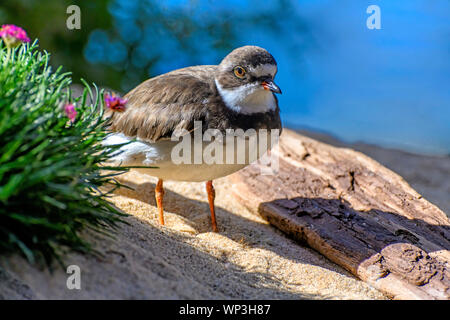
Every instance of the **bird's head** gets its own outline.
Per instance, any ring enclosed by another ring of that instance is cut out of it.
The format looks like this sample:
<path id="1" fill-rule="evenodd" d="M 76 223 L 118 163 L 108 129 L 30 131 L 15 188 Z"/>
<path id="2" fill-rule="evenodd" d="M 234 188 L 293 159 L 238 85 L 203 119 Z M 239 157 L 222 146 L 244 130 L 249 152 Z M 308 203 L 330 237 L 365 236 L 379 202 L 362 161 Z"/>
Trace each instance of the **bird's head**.
<path id="1" fill-rule="evenodd" d="M 224 58 L 218 67 L 215 77 L 215 82 L 218 90 L 226 106 L 234 111 L 246 114 L 265 112 L 276 109 L 276 102 L 273 93 L 281 93 L 281 89 L 275 84 L 274 79 L 277 72 L 277 65 L 275 60 L 271 54 L 265 49 L 255 46 L 244 46 L 234 50 Z"/>

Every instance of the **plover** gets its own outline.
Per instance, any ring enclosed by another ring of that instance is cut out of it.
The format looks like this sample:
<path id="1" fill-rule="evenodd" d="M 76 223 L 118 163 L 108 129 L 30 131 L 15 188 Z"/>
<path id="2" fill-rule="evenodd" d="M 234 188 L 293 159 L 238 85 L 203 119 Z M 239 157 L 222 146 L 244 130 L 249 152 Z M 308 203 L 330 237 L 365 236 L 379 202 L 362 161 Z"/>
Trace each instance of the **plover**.
<path id="1" fill-rule="evenodd" d="M 215 148 L 211 154 L 225 161 L 198 161 L 198 150 L 203 150 L 214 141 L 224 145 L 230 142 L 225 133 L 233 132 L 264 131 L 269 134 L 275 131 L 281 133 L 281 123 L 279 113 L 278 101 L 274 93 L 282 93 L 273 80 L 277 72 L 277 64 L 272 55 L 263 48 L 255 46 L 244 46 L 234 50 L 225 57 L 219 65 L 210 65 L 194 66 L 176 70 L 158 76 L 145 81 L 125 95 L 128 103 L 125 111 L 107 113 L 111 118 L 110 128 L 112 132 L 104 141 L 105 146 L 126 143 L 110 161 L 130 166 L 154 166 L 158 168 L 141 168 L 137 170 L 158 178 L 155 194 L 160 223 L 164 225 L 163 204 L 163 180 L 198 182 L 205 182 L 211 214 L 212 230 L 217 233 L 214 204 L 215 194 L 212 180 L 228 175 L 248 165 L 253 157 L 248 154 L 256 148 L 249 144 L 249 136 L 244 135 L 245 149 L 236 148 L 237 141 L 232 138 L 235 144 L 218 155 L 220 149 Z M 175 148 L 179 151 L 180 143 L 186 136 L 193 138 L 191 147 L 180 152 L 190 160 L 182 163 L 173 159 Z M 196 134 L 204 135 L 211 130 L 216 133 L 223 133 L 222 139 L 200 139 L 195 139 Z M 258 157 L 273 146 L 269 138 L 264 150 L 257 150 Z M 239 153 L 226 157 L 231 154 L 230 150 L 236 153 L 243 152 L 247 153 L 244 161 L 239 161 Z"/>

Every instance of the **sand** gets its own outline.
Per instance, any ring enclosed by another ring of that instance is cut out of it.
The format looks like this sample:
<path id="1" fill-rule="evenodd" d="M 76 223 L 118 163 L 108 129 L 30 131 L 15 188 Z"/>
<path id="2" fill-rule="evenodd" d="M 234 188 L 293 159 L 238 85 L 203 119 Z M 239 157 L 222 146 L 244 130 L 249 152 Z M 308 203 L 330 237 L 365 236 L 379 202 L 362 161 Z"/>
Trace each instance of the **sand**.
<path id="1" fill-rule="evenodd" d="M 66 284 L 68 274 L 59 268 L 52 273 L 29 265 L 21 258 L 14 257 L 0 261 L 0 298 L 13 299 L 387 299 L 380 292 L 354 277 L 316 252 L 289 239 L 258 216 L 251 214 L 233 198 L 225 179 L 215 180 L 216 192 L 217 217 L 220 233 L 211 232 L 209 210 L 203 183 L 165 182 L 165 227 L 158 224 L 154 195 L 155 178 L 131 171 L 122 177 L 121 181 L 136 190 L 121 189 L 111 199 L 118 207 L 132 216 L 125 219 L 130 224 L 122 226 L 115 235 L 116 239 L 86 235 L 104 256 L 71 253 L 66 257 L 67 264 L 77 264 L 81 270 L 81 290 L 68 290 Z"/>
<path id="2" fill-rule="evenodd" d="M 354 277 L 316 252 L 289 239 L 258 216 L 251 214 L 233 198 L 230 191 L 232 187 L 223 179 L 215 180 L 217 216 L 220 233 L 211 232 L 209 210 L 203 183 L 189 183 L 165 182 L 165 211 L 166 227 L 158 224 L 154 196 L 154 190 L 156 179 L 136 172 L 131 172 L 121 177 L 122 182 L 136 190 L 121 189 L 111 199 L 117 206 L 130 215 L 117 231 L 114 239 L 87 233 L 86 237 L 102 255 L 70 253 L 65 258 L 66 264 L 77 264 L 81 270 L 81 290 L 69 290 L 66 285 L 68 276 L 63 269 L 55 269 L 52 274 L 47 270 L 30 265 L 20 257 L 0 257 L 0 299 L 387 299 L 382 294 Z M 450 214 L 450 178 L 450 157 L 417 155 L 405 152 L 360 143 L 346 144 L 330 136 L 311 132 L 301 132 L 315 139 L 337 146 L 349 147 L 363 152 L 403 176 L 418 192 Z"/>

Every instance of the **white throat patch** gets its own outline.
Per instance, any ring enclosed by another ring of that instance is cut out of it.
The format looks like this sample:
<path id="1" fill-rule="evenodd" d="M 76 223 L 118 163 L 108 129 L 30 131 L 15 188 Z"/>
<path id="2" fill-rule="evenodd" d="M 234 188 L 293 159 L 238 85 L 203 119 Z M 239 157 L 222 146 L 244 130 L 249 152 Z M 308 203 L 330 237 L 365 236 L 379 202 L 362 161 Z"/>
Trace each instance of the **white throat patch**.
<path id="1" fill-rule="evenodd" d="M 216 86 L 226 106 L 236 112 L 244 114 L 260 113 L 264 112 L 276 110 L 276 102 L 272 92 L 265 90 L 260 84 L 250 84 L 232 89 L 224 89 L 217 80 L 215 80 Z"/>

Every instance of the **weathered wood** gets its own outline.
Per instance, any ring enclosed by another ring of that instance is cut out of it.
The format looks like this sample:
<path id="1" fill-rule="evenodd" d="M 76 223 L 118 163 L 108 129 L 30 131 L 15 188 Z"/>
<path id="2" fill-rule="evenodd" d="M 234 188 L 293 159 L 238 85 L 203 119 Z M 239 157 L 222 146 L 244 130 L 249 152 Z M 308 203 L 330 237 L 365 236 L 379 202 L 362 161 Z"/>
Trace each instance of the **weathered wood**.
<path id="1" fill-rule="evenodd" d="M 252 211 L 261 215 L 272 224 L 292 237 L 308 245 L 370 284 L 394 298 L 401 299 L 450 299 L 450 220 L 440 209 L 427 201 L 407 184 L 401 177 L 363 154 L 349 149 L 336 148 L 297 134 L 286 129 L 281 137 L 278 150 L 273 151 L 279 158 L 279 172 L 275 175 L 261 175 L 261 168 L 258 164 L 250 166 L 229 177 L 234 186 L 235 196 Z"/>

